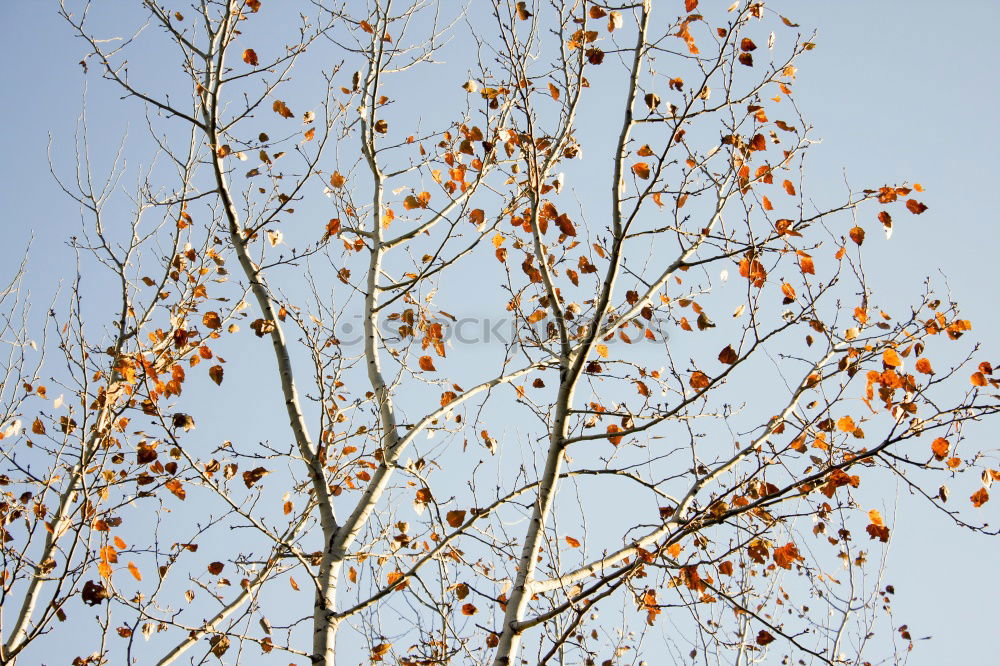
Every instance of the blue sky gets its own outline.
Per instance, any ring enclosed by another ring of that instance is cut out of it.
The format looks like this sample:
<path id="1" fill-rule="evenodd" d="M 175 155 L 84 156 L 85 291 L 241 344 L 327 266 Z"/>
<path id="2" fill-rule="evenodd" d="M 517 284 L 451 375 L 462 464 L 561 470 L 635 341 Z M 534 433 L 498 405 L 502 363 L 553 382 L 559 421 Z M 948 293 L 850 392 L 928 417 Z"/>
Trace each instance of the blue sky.
<path id="1" fill-rule="evenodd" d="M 823 143 L 810 152 L 808 172 L 812 184 L 829 182 L 830 192 L 839 192 L 846 177 L 853 185 L 877 185 L 905 180 L 923 183 L 928 213 L 901 219 L 890 242 L 871 232 L 865 245 L 869 271 L 881 293 L 906 304 L 918 294 L 926 274 L 946 281 L 980 340 L 996 345 L 1000 323 L 991 269 L 995 266 L 1000 188 L 996 187 L 995 164 L 1000 142 L 994 126 L 999 99 L 995 29 L 1000 21 L 1000 3 L 983 0 L 949 4 L 924 0 L 814 2 L 780 2 L 782 13 L 818 30 L 818 47 L 799 62 L 797 101 Z M 0 110 L 0 154 L 5 157 L 0 185 L 0 201 L 4 202 L 3 266 L 16 266 L 30 238 L 34 236 L 28 282 L 40 310 L 46 306 L 56 286 L 54 276 L 70 277 L 72 256 L 62 241 L 80 224 L 75 205 L 60 192 L 48 172 L 46 149 L 51 135 L 57 168 L 70 166 L 73 128 L 82 103 L 85 78 L 78 62 L 84 50 L 56 14 L 56 3 L 45 0 L 9 0 L 0 7 L 0 34 L 8 55 L 2 83 L 6 102 Z M 1000 584 L 993 568 L 1000 542 L 965 533 L 903 496 L 891 550 L 889 583 L 896 585 L 896 616 L 910 623 L 915 636 L 933 635 L 911 657 L 910 664 L 963 663 L 992 658 L 996 613 L 992 609 Z M 101 138 L 94 151 L 104 155 L 124 129 L 118 99 L 93 82 L 88 104 L 92 130 Z M 982 448 L 995 448 L 996 436 L 984 429 L 978 432 Z"/>

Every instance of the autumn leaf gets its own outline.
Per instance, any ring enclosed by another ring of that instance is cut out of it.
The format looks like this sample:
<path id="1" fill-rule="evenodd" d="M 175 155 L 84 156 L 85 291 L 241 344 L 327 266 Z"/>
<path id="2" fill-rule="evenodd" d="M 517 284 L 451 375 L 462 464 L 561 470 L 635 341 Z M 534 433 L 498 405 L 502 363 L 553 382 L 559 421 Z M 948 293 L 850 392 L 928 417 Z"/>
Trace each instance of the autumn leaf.
<path id="1" fill-rule="evenodd" d="M 711 382 L 707 375 L 699 371 L 695 371 L 691 376 L 689 382 L 691 387 L 697 390 L 701 390 L 707 388 Z"/>
<path id="2" fill-rule="evenodd" d="M 617 434 L 622 430 L 619 426 L 615 424 L 609 424 L 606 429 L 608 436 L 608 440 L 612 445 L 617 446 L 622 442 L 624 436 Z"/>
<path id="3" fill-rule="evenodd" d="M 794 196 L 796 194 L 796 190 L 794 186 L 791 181 L 787 179 L 783 181 L 783 187 L 785 191 L 788 195 Z"/>
<path id="4" fill-rule="evenodd" d="M 177 479 L 172 479 L 164 484 L 165 487 L 180 500 L 184 500 L 186 496 L 186 492 L 184 489 L 181 481 Z"/>
<path id="5" fill-rule="evenodd" d="M 272 110 L 280 115 L 284 118 L 290 118 L 294 117 L 294 113 L 290 110 L 286 103 L 280 100 L 275 100 L 272 106 Z"/>
<path id="6" fill-rule="evenodd" d="M 419 358 L 419 366 L 422 370 L 427 371 L 435 371 L 436 369 L 433 363 L 433 359 L 429 356 L 424 355 Z"/>
<path id="7" fill-rule="evenodd" d="M 453 528 L 458 528 L 465 522 L 466 511 L 462 510 L 452 510 L 447 512 L 446 517 L 446 522 Z"/>
<path id="8" fill-rule="evenodd" d="M 203 317 L 203 324 L 208 328 L 214 330 L 221 328 L 222 323 L 218 313 L 213 311 L 214 312 L 207 312 Z"/>
<path id="9" fill-rule="evenodd" d="M 208 565 L 207 569 L 210 574 L 214 576 L 221 574 L 225 566 L 222 562 L 214 561 Z"/>
<path id="10" fill-rule="evenodd" d="M 903 364 L 902 360 L 896 351 L 892 349 L 886 349 L 882 356 L 884 365 L 891 367 L 899 367 Z"/>
<path id="11" fill-rule="evenodd" d="M 913 199 L 906 200 L 906 207 L 911 213 L 916 214 L 920 214 L 927 210 L 928 207 L 924 204 Z"/>
<path id="12" fill-rule="evenodd" d="M 217 385 L 221 385 L 223 380 L 224 370 L 221 365 L 215 365 L 209 368 L 209 376 Z"/>
<path id="13" fill-rule="evenodd" d="M 916 370 L 923 374 L 933 374 L 933 370 L 930 361 L 926 358 L 920 358 L 916 363 Z"/>
<path id="14" fill-rule="evenodd" d="M 856 226 L 851 229 L 849 233 L 850 237 L 856 244 L 860 246 L 864 242 L 865 236 L 865 230 L 858 226 Z"/>
<path id="15" fill-rule="evenodd" d="M 977 371 L 971 375 L 970 380 L 973 386 L 980 387 L 984 387 L 988 385 L 988 381 L 985 376 L 983 372 L 979 372 Z"/>
<path id="16" fill-rule="evenodd" d="M 331 186 L 338 189 L 343 187 L 346 182 L 344 176 L 341 175 L 339 171 L 335 171 L 330 177 L 330 182 Z M 339 226 L 339 219 L 338 221 L 338 228 Z"/>
<path id="17" fill-rule="evenodd" d="M 601 344 L 597 344 L 594 348 L 598 355 L 603 358 L 608 358 L 608 349 L 607 345 Z"/>
<path id="18" fill-rule="evenodd" d="M 36 417 L 33 422 L 31 428 L 31 433 L 38 435 L 44 435 L 46 432 L 44 425 L 40 419 Z"/>
<path id="19" fill-rule="evenodd" d="M 837 427 L 839 431 L 846 432 L 852 432 L 855 430 L 856 426 L 851 416 L 845 416 L 838 419 L 837 423 Z"/>
<path id="20" fill-rule="evenodd" d="M 252 470 L 244 472 L 242 476 L 245 485 L 248 489 L 251 488 L 270 471 L 263 467 L 258 467 Z"/>
<path id="21" fill-rule="evenodd" d="M 975 508 L 979 508 L 989 500 L 989 495 L 988 491 L 984 488 L 979 488 L 970 498 Z"/>
<path id="22" fill-rule="evenodd" d="M 775 640 L 774 636 L 765 630 L 760 630 L 755 640 L 757 644 L 761 646 L 765 646 L 769 644 Z"/>
<path id="23" fill-rule="evenodd" d="M 249 48 L 244 50 L 242 56 L 244 62 L 250 65 L 255 67 L 259 64 L 258 57 L 253 48 Z"/>
<path id="24" fill-rule="evenodd" d="M 718 359 L 722 364 L 733 365 L 738 359 L 738 355 L 731 345 L 727 345 L 718 355 Z"/>
<path id="25" fill-rule="evenodd" d="M 142 581 L 142 576 L 138 568 L 135 563 L 130 561 L 128 564 L 128 569 L 132 576 L 138 581 Z"/>
<path id="26" fill-rule="evenodd" d="M 565 539 L 567 543 L 570 547 L 577 548 L 581 546 L 580 541 L 570 536 L 566 536 Z"/>
<path id="27" fill-rule="evenodd" d="M 774 549 L 772 556 L 776 564 L 780 567 L 786 569 L 791 569 L 791 566 L 797 561 L 801 561 L 804 559 L 800 554 L 796 546 L 790 542 L 783 546 Z"/>
<path id="28" fill-rule="evenodd" d="M 648 179 L 650 176 L 650 169 L 648 164 L 644 162 L 640 162 L 635 164 L 631 167 L 633 173 L 637 176 L 642 179 Z"/>

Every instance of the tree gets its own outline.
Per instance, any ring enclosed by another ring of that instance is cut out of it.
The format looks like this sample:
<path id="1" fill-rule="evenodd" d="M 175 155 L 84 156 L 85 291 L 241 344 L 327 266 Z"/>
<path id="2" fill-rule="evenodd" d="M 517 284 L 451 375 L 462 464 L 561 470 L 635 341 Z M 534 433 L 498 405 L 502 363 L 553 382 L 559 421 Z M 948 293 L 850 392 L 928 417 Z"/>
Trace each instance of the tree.
<path id="1" fill-rule="evenodd" d="M 811 129 L 794 107 L 795 61 L 814 46 L 793 21 L 753 1 L 711 8 L 685 3 L 493 2 L 452 9 L 446 3 L 373 1 L 364 9 L 322 1 L 202 0 L 191 5 L 137 1 L 146 19 L 129 38 L 112 40 L 85 4 L 63 0 L 60 13 L 87 46 L 82 68 L 112 84 L 124 109 L 146 111 L 150 153 L 133 190 L 120 186 L 129 170 L 117 160 L 104 181 L 93 175 L 86 115 L 80 124 L 77 173 L 58 182 L 80 205 L 85 224 L 72 243 L 81 257 L 68 298 L 36 351 L 17 276 L 4 292 L 3 472 L 3 664 L 71 650 L 76 663 L 355 663 L 610 663 L 664 653 L 741 664 L 782 655 L 824 663 L 856 662 L 898 647 L 872 635 L 896 631 L 876 550 L 892 537 L 878 507 L 893 477 L 962 526 L 988 531 L 975 516 L 998 473 L 966 438 L 966 425 L 998 413 L 992 365 L 967 339 L 971 324 L 932 290 L 905 310 L 878 301 L 861 262 L 865 233 L 892 229 L 894 215 L 924 213 L 919 184 L 854 188 L 839 202 L 815 202 L 803 166 Z M 96 612 L 96 624 L 71 645 L 56 640 Z M 967 506 L 952 510 L 944 481 L 955 477 Z M 478 345 L 461 345 L 472 321 Z M 613 628 L 596 613 L 622 613 Z"/>

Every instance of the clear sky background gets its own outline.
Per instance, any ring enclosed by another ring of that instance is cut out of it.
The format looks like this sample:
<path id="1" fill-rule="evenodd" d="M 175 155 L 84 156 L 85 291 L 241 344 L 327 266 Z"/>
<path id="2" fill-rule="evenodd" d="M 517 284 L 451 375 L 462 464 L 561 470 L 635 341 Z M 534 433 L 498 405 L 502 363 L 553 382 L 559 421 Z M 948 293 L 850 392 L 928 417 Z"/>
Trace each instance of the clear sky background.
<path id="1" fill-rule="evenodd" d="M 823 143 L 810 153 L 807 174 L 814 189 L 829 181 L 831 191 L 841 191 L 845 175 L 854 186 L 913 181 L 923 183 L 928 212 L 920 216 L 899 216 L 892 241 L 870 232 L 865 247 L 871 281 L 880 291 L 910 303 L 920 291 L 926 274 L 945 279 L 974 326 L 974 336 L 996 349 L 1000 327 L 995 283 L 1000 201 L 996 164 L 1000 140 L 995 126 L 1000 98 L 996 29 L 1000 22 L 1000 1 L 986 0 L 947 3 L 931 0 L 836 1 L 786 0 L 779 9 L 805 27 L 816 26 L 818 47 L 800 61 L 795 97 Z M 4 0 L 0 6 L 0 38 L 7 58 L 2 76 L 3 104 L 0 108 L 0 199 L 3 203 L 0 266 L 4 276 L 19 263 L 30 238 L 34 236 L 28 282 L 39 310 L 46 308 L 58 277 L 72 276 L 72 256 L 62 240 L 75 232 L 80 220 L 75 205 L 60 192 L 48 172 L 46 148 L 51 135 L 57 164 L 66 168 L 72 158 L 72 135 L 86 79 L 78 62 L 85 50 L 56 15 L 56 0 Z M 920 641 L 910 664 L 996 663 L 995 643 L 1000 583 L 996 571 L 1000 540 L 970 535 L 903 496 L 892 542 L 887 582 L 896 586 L 895 617 L 909 623 L 914 637 L 933 636 L 932 641 Z M 89 99 L 91 126 L 105 138 L 120 136 L 122 127 L 117 98 L 105 88 Z M 995 432 L 979 429 L 981 448 L 997 448 Z M 1000 501 L 994 500 L 980 516 L 996 515 Z"/>

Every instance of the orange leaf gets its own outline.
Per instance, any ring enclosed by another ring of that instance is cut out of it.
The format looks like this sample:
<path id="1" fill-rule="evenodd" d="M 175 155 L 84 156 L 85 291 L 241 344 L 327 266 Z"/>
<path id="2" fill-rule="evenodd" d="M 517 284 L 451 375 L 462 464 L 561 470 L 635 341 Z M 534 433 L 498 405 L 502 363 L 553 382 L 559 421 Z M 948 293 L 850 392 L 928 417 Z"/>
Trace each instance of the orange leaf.
<path id="1" fill-rule="evenodd" d="M 772 556 L 776 564 L 780 567 L 786 569 L 791 569 L 792 564 L 796 562 L 804 559 L 800 554 L 795 545 L 791 542 L 774 550 Z"/>
<path id="2" fill-rule="evenodd" d="M 419 359 L 419 366 L 422 370 L 427 371 L 435 371 L 436 369 L 434 366 L 432 358 L 429 356 L 421 356 Z"/>
<path id="3" fill-rule="evenodd" d="M 255 67 L 259 64 L 258 61 L 258 56 L 252 48 L 249 48 L 243 51 L 242 57 L 245 63 Z"/>
<path id="4" fill-rule="evenodd" d="M 973 494 L 970 498 L 973 504 L 976 508 L 980 507 L 984 504 L 989 500 L 989 493 L 985 488 L 981 488 Z"/>
<path id="5" fill-rule="evenodd" d="M 617 447 L 621 442 L 623 438 L 621 435 L 617 435 L 616 433 L 620 432 L 620 427 L 614 424 L 607 425 L 606 431 L 609 435 L 608 439 L 611 444 Z"/>
<path id="6" fill-rule="evenodd" d="M 704 373 L 697 371 L 691 375 L 689 382 L 692 388 L 699 390 L 707 388 L 710 384 L 710 380 Z"/>
<path id="7" fill-rule="evenodd" d="M 863 242 L 865 238 L 865 230 L 858 226 L 856 226 L 851 229 L 849 233 L 850 237 L 856 244 L 860 246 Z"/>
<path id="8" fill-rule="evenodd" d="M 184 489 L 181 481 L 177 479 L 173 479 L 166 482 L 165 487 L 180 500 L 184 500 L 186 496 L 186 492 Z"/>
<path id="9" fill-rule="evenodd" d="M 698 0 L 685 0 L 685 10 L 688 12 L 692 12 L 696 8 L 698 4 Z"/>
<path id="10" fill-rule="evenodd" d="M 222 326 L 220 318 L 217 312 L 207 312 L 203 317 L 203 323 L 207 328 L 212 329 L 218 329 Z"/>
<path id="11" fill-rule="evenodd" d="M 345 178 L 341 175 L 339 171 L 336 171 L 331 175 L 330 180 L 331 186 L 335 188 L 342 188 L 345 183 Z M 338 229 L 339 227 L 339 219 L 338 221 Z"/>
<path id="12" fill-rule="evenodd" d="M 576 539 L 570 536 L 566 536 L 565 539 L 569 546 L 576 548 L 580 547 L 581 543 Z"/>
<path id="13" fill-rule="evenodd" d="M 937 460 L 943 460 L 948 454 L 950 449 L 950 445 L 947 439 L 943 438 L 936 438 L 932 443 L 932 452 Z"/>
<path id="14" fill-rule="evenodd" d="M 466 511 L 462 510 L 447 511 L 446 518 L 447 523 L 453 528 L 457 528 L 461 526 L 465 520 Z"/>
<path id="15" fill-rule="evenodd" d="M 142 581 L 142 576 L 139 570 L 135 564 L 131 560 L 128 564 L 128 569 L 132 576 L 138 581 Z"/>
<path id="16" fill-rule="evenodd" d="M 909 199 L 906 203 L 906 206 L 909 211 L 914 214 L 920 214 L 927 210 L 928 207 L 924 204 L 913 199 Z"/>
<path id="17" fill-rule="evenodd" d="M 903 364 L 901 358 L 895 350 L 891 349 L 886 349 L 883 354 L 883 362 L 886 366 L 893 367 L 898 367 Z"/>
<path id="18" fill-rule="evenodd" d="M 642 179 L 648 179 L 650 176 L 650 169 L 648 164 L 644 162 L 640 162 L 633 165 L 631 169 L 635 175 Z"/>
<path id="19" fill-rule="evenodd" d="M 272 106 L 272 110 L 280 115 L 284 118 L 289 118 L 294 117 L 294 113 L 290 110 L 286 103 L 280 100 L 275 100 Z"/>
<path id="20" fill-rule="evenodd" d="M 852 432 L 855 430 L 856 426 L 851 416 L 845 416 L 838 419 L 837 424 L 838 429 L 844 432 Z"/>
<path id="21" fill-rule="evenodd" d="M 787 179 L 783 181 L 783 187 L 788 195 L 795 195 L 796 191 L 794 185 Z"/>
<path id="22" fill-rule="evenodd" d="M 985 376 L 982 372 L 977 372 L 971 375 L 970 380 L 973 385 L 979 387 L 983 387 L 987 386 L 988 382 Z"/>
<path id="23" fill-rule="evenodd" d="M 933 374 L 933 370 L 930 361 L 926 358 L 920 358 L 916 363 L 916 370 L 923 374 Z"/>
<path id="24" fill-rule="evenodd" d="M 547 316 L 547 311 L 543 309 L 538 309 L 529 316 L 528 315 L 527 321 L 532 324 L 539 322 Z"/>

